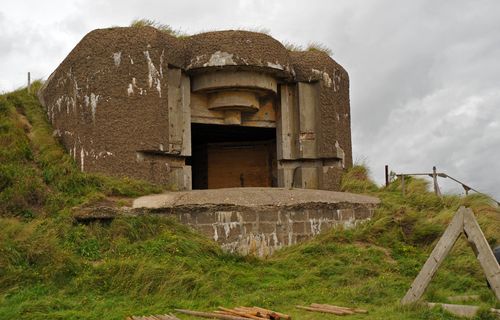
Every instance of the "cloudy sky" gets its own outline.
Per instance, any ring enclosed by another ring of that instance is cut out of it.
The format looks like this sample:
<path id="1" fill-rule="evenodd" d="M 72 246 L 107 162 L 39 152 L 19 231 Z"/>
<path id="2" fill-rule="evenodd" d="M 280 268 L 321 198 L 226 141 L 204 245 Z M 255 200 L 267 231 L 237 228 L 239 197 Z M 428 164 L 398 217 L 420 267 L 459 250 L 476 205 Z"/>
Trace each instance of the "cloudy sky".
<path id="1" fill-rule="evenodd" d="M 371 167 L 372 177 L 382 184 L 385 163 L 397 172 L 431 171 L 432 166 L 500 199 L 500 1 L 492 0 L 419 0 L 409 1 L 387 0 L 320 0 L 296 1 L 247 0 L 207 1 L 178 0 L 174 1 L 90 0 L 64 0 L 38 1 L 5 1 L 0 8 L 0 91 L 7 91 L 25 84 L 27 71 L 31 71 L 33 78 L 46 78 L 85 34 L 96 28 L 127 25 L 135 18 L 151 18 L 188 33 L 219 29 L 243 28 L 266 29 L 276 39 L 306 46 L 310 42 L 320 42 L 332 49 L 334 59 L 344 66 L 350 74 L 354 159 Z M 461 192 L 461 188 L 442 180 L 444 190 Z"/>

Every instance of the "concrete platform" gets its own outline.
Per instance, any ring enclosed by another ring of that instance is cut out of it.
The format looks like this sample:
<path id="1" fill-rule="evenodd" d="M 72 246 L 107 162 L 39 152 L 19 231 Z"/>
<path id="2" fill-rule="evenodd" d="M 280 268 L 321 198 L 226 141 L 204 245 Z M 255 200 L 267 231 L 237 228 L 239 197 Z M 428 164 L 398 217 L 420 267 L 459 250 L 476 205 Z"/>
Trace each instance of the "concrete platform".
<path id="1" fill-rule="evenodd" d="M 139 210 L 155 214 L 174 215 L 181 221 L 216 241 L 227 251 L 260 256 L 270 255 L 277 249 L 306 240 L 335 226 L 351 227 L 372 217 L 374 209 L 379 202 L 377 198 L 356 194 L 320 190 L 271 188 L 233 188 L 225 189 L 198 190 L 182 192 L 172 192 L 138 198 L 133 203 L 134 210 Z"/>
<path id="2" fill-rule="evenodd" d="M 348 193 L 308 189 L 258 188 L 232 188 L 173 192 L 146 196 L 135 199 L 131 207 L 118 208 L 107 205 L 96 206 L 89 208 L 81 208 L 75 212 L 74 218 L 82 222 L 93 220 L 107 220 L 122 216 L 157 215 L 176 218 L 182 223 L 186 224 L 220 244 L 225 251 L 262 256 L 266 256 L 283 247 L 307 240 L 336 226 L 350 228 L 371 218 L 379 201 L 376 197 Z"/>
<path id="3" fill-rule="evenodd" d="M 349 203 L 358 204 L 376 205 L 380 202 L 377 198 L 363 195 L 341 192 L 307 189 L 262 188 L 229 188 L 225 189 L 216 189 L 173 192 L 146 196 L 138 198 L 133 202 L 133 208 L 147 208 L 151 209 L 166 208 L 172 208 L 177 206 L 196 205 L 230 205 L 256 207 L 261 206 L 285 206 L 316 203 L 327 204 Z"/>

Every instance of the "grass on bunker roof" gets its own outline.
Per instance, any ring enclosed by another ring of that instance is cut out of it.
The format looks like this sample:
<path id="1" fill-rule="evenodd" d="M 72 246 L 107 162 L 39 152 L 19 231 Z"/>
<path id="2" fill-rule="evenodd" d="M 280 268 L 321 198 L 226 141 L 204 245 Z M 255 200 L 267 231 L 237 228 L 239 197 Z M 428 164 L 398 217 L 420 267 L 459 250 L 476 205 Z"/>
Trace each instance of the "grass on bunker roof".
<path id="1" fill-rule="evenodd" d="M 382 202 L 372 220 L 354 229 L 333 229 L 310 241 L 280 250 L 270 258 L 262 259 L 226 254 L 214 243 L 173 220 L 150 217 L 119 218 L 108 224 L 75 224 L 71 217 L 70 208 L 83 203 L 97 201 L 108 196 L 131 197 L 162 190 L 147 183 L 81 173 L 53 136 L 43 110 L 35 96 L 23 89 L 0 96 L 0 319 L 123 319 L 128 315 L 161 314 L 171 312 L 175 307 L 210 311 L 218 306 L 258 305 L 291 314 L 295 319 L 336 319 L 334 315 L 317 314 L 295 309 L 295 305 L 317 302 L 360 307 L 370 310 L 368 315 L 347 316 L 352 319 L 458 319 L 439 309 L 431 310 L 421 306 L 402 307 L 398 304 L 454 213 L 460 205 L 472 206 L 490 244 L 498 244 L 500 233 L 500 213 L 486 198 L 479 196 L 459 197 L 450 195 L 441 200 L 429 192 L 425 181 L 411 178 L 407 185 L 407 196 L 403 198 L 397 181 L 386 188 L 380 188 L 371 182 L 364 166 L 356 166 L 343 177 L 343 190 L 379 196 Z M 445 302 L 452 295 L 479 295 L 481 301 L 475 302 L 485 308 L 499 305 L 486 285 L 481 269 L 466 242 L 461 238 L 438 272 L 425 295 L 426 301 Z M 484 310 L 477 319 L 492 319 Z"/>

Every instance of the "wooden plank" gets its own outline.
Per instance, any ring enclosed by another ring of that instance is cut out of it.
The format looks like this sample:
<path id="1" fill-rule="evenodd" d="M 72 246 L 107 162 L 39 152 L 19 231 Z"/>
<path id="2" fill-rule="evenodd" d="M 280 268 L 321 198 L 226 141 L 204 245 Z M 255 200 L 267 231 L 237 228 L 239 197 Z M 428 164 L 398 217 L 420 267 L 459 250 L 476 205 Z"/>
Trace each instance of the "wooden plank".
<path id="1" fill-rule="evenodd" d="M 401 301 L 402 304 L 407 304 L 415 302 L 420 299 L 435 273 L 447 255 L 450 251 L 463 230 L 463 225 L 465 208 L 461 207 L 454 216 L 451 222 L 440 239 L 418 275 L 413 282 L 410 288 Z"/>
<path id="2" fill-rule="evenodd" d="M 330 308 L 326 308 L 310 307 L 297 305 L 296 308 L 297 308 L 309 311 L 315 312 L 328 313 L 338 315 L 347 315 L 354 314 L 343 310 L 335 310 Z"/>
<path id="3" fill-rule="evenodd" d="M 498 300 L 500 301 L 500 267 L 478 223 L 472 210 L 469 207 L 464 213 L 464 231 L 469 243 L 473 249 L 493 292 Z"/>
<path id="4" fill-rule="evenodd" d="M 201 317 L 228 320 L 248 320 L 248 318 L 236 316 L 233 316 L 221 314 L 210 312 L 205 312 L 195 311 L 183 309 L 175 309 L 175 311 L 185 314 Z"/>
<path id="5" fill-rule="evenodd" d="M 223 311 L 230 314 L 237 316 L 240 316 L 257 320 L 262 319 L 262 318 L 248 313 L 232 309 L 230 309 L 219 306 L 219 310 Z"/>

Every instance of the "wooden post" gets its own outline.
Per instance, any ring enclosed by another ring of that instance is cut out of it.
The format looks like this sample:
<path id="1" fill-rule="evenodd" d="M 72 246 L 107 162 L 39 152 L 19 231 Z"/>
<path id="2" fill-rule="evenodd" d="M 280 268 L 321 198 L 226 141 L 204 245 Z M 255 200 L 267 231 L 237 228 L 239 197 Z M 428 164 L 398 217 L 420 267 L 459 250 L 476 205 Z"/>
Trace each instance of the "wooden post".
<path id="1" fill-rule="evenodd" d="M 401 184 L 403 198 L 405 195 L 405 176 L 403 175 L 401 175 Z"/>
<path id="2" fill-rule="evenodd" d="M 387 188 L 389 185 L 389 169 L 388 165 L 385 165 L 385 184 Z"/>
<path id="3" fill-rule="evenodd" d="M 31 85 L 31 81 L 30 72 L 28 72 L 28 79 L 27 88 L 27 92 L 30 93 L 31 89 L 30 91 L 31 87 L 30 89 Z"/>
<path id="4" fill-rule="evenodd" d="M 441 194 L 437 180 L 437 171 L 435 166 L 433 166 L 433 173 L 432 178 L 433 176 L 434 191 L 437 196 L 441 197 Z"/>
<path id="5" fill-rule="evenodd" d="M 462 184 L 462 186 L 465 191 L 465 195 L 468 196 L 470 188 L 471 187 L 465 186 L 467 185 Z"/>
<path id="6" fill-rule="evenodd" d="M 431 280 L 446 256 L 450 251 L 463 230 L 463 216 L 465 209 L 462 206 L 454 216 L 450 224 L 440 239 L 435 247 L 408 291 L 401 301 L 402 304 L 406 304 L 415 302 L 420 299 Z"/>
<path id="7" fill-rule="evenodd" d="M 492 251 L 471 209 L 469 208 L 461 207 L 454 216 L 451 222 L 440 239 L 404 297 L 401 301 L 402 304 L 414 303 L 419 300 L 439 267 L 454 245 L 460 234 L 464 233 L 478 260 L 481 266 L 489 284 L 497 299 L 500 301 L 500 267 L 496 260 Z"/>
<path id="8" fill-rule="evenodd" d="M 499 302 L 500 300 L 500 267 L 483 233 L 478 223 L 472 210 L 469 207 L 464 213 L 464 233 L 483 270 L 491 289 L 494 293 Z"/>

